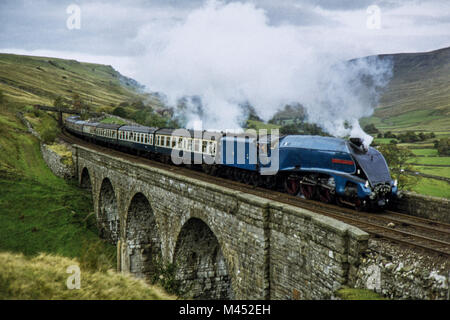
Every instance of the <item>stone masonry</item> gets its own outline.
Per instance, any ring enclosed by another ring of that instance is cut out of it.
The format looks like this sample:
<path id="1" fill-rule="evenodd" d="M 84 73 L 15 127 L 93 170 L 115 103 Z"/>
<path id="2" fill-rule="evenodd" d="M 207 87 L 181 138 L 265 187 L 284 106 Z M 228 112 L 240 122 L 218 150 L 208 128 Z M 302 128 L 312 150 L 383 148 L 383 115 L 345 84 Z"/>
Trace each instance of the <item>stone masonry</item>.
<path id="1" fill-rule="evenodd" d="M 403 192 L 403 196 L 396 204 L 399 211 L 407 213 L 416 216 L 429 219 L 441 221 L 446 223 L 450 223 L 450 200 L 448 199 L 429 196 L 417 194 L 412 192 Z"/>
<path id="2" fill-rule="evenodd" d="M 131 273 L 139 277 L 148 277 L 153 274 L 155 261 L 159 259 L 165 263 L 173 263 L 176 267 L 176 276 L 189 296 L 196 298 L 275 299 L 330 299 L 340 286 L 355 283 L 361 258 L 368 246 L 368 234 L 354 227 L 304 209 L 286 205 L 173 173 L 169 171 L 135 163 L 74 145 L 73 159 L 80 184 L 92 189 L 95 212 L 104 236 L 118 245 L 118 270 Z"/>

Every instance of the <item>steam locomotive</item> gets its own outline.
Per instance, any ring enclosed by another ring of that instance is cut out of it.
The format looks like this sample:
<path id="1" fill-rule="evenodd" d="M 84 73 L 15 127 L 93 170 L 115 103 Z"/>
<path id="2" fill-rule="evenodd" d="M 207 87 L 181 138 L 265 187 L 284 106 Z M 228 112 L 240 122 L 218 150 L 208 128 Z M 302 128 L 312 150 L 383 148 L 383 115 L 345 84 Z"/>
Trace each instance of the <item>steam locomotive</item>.
<path id="1" fill-rule="evenodd" d="M 180 164 L 201 169 L 206 173 L 232 179 L 245 183 L 272 189 L 282 189 L 289 194 L 317 200 L 327 203 L 336 203 L 343 206 L 351 206 L 358 210 L 384 209 L 390 206 L 397 195 L 397 181 L 392 179 L 386 162 L 382 154 L 372 147 L 365 148 L 361 140 L 357 138 L 343 139 L 329 137 L 302 135 L 288 135 L 279 137 L 244 134 L 225 134 L 221 132 L 198 131 L 181 129 L 172 129 L 98 123 L 80 120 L 76 115 L 65 120 L 65 128 L 72 134 L 88 141 L 127 152 L 131 152 L 167 163 Z"/>

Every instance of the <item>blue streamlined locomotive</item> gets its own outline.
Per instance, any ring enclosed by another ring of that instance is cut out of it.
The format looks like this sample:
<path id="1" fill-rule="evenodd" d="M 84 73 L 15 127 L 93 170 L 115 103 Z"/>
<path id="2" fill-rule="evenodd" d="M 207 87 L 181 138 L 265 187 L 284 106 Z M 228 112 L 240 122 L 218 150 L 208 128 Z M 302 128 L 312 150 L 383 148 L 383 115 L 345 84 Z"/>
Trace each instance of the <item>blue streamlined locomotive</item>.
<path id="1" fill-rule="evenodd" d="M 304 198 L 315 199 L 328 203 L 335 203 L 352 206 L 359 210 L 386 208 L 397 195 L 397 181 L 392 180 L 387 164 L 382 154 L 372 147 L 364 148 L 361 140 L 357 138 L 346 140 L 332 137 L 289 135 L 276 139 L 272 137 L 244 134 L 225 135 L 225 133 L 184 130 L 185 134 L 180 134 L 180 130 L 162 128 L 94 123 L 86 121 L 80 121 L 78 116 L 66 118 L 65 124 L 67 131 L 86 140 L 121 150 L 136 153 L 168 163 L 173 162 L 175 153 L 179 158 L 188 159 L 187 165 L 201 168 L 208 174 L 221 176 L 257 186 L 272 188 L 282 188 L 291 195 L 301 194 Z M 206 161 L 211 158 L 215 161 Z"/>

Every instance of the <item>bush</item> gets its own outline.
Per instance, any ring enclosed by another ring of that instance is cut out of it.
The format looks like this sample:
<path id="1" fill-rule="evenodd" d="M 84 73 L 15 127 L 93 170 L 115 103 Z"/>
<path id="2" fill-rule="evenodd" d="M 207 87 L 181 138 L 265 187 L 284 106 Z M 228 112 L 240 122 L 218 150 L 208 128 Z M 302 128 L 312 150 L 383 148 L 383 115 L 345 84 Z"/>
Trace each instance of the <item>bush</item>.
<path id="1" fill-rule="evenodd" d="M 437 148 L 439 156 L 450 156 L 450 138 L 443 138 L 438 141 L 435 142 L 435 147 Z"/>
<path id="2" fill-rule="evenodd" d="M 411 165 L 406 162 L 415 155 L 408 149 L 404 147 L 401 147 L 393 143 L 389 144 L 381 145 L 378 149 L 384 156 L 391 172 L 392 179 L 398 179 L 398 185 L 400 189 L 410 190 L 413 187 L 418 183 L 418 176 L 407 175 L 406 171 L 412 171 L 413 169 Z"/>
<path id="3" fill-rule="evenodd" d="M 128 115 L 126 111 L 123 107 L 119 106 L 120 107 L 115 108 L 112 113 L 114 115 L 124 118 L 126 118 Z"/>
<path id="4" fill-rule="evenodd" d="M 384 138 L 394 138 L 394 139 L 398 137 L 390 131 L 388 131 L 384 134 Z"/>
<path id="5" fill-rule="evenodd" d="M 3 104 L 5 101 L 5 97 L 2 90 L 0 88 L 0 104 Z"/>
<path id="6" fill-rule="evenodd" d="M 398 135 L 398 139 L 402 142 L 405 143 L 412 142 L 416 142 L 421 140 L 421 139 L 415 132 L 411 131 L 407 131 L 406 133 Z"/>
<path id="7" fill-rule="evenodd" d="M 46 144 L 50 144 L 53 143 L 58 135 L 58 130 L 55 128 L 54 128 L 48 127 L 50 128 L 46 128 L 42 131 L 41 136 L 42 141 Z"/>
<path id="8" fill-rule="evenodd" d="M 116 268 L 116 256 L 115 251 L 107 250 L 107 247 L 104 242 L 99 240 L 94 242 L 88 241 L 83 242 L 82 250 L 80 259 L 80 265 L 82 269 L 93 271 L 105 272 L 108 270 Z"/>
<path id="9" fill-rule="evenodd" d="M 294 124 L 291 124 L 283 126 L 280 129 L 280 134 L 287 135 L 295 135 L 300 134 L 300 131 L 298 127 Z"/>
<path id="10" fill-rule="evenodd" d="M 378 134 L 379 132 L 379 131 L 375 126 L 374 124 L 370 124 L 366 125 L 363 129 L 366 133 L 371 134 Z"/>

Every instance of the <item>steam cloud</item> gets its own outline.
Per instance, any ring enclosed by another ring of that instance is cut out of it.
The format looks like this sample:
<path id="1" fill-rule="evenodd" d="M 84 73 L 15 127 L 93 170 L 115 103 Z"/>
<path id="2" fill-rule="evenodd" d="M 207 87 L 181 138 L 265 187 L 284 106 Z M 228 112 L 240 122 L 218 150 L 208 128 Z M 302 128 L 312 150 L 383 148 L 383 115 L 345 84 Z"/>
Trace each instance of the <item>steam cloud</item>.
<path id="1" fill-rule="evenodd" d="M 386 85 L 392 74 L 392 62 L 371 57 L 343 63 L 339 47 L 325 46 L 320 37 L 310 35 L 294 26 L 286 25 L 271 26 L 264 11 L 249 3 L 224 3 L 216 1 L 208 1 L 202 7 L 192 11 L 183 19 L 160 18 L 155 20 L 140 32 L 136 40 L 145 46 L 146 52 L 139 62 L 138 79 L 142 81 L 153 91 L 164 93 L 170 105 L 175 106 L 181 97 L 188 97 L 185 112 L 189 128 L 196 128 L 202 123 L 204 129 L 227 129 L 238 128 L 243 116 L 241 104 L 250 103 L 262 119 L 268 120 L 287 104 L 298 102 L 305 107 L 309 121 L 317 124 L 334 136 L 352 135 L 363 138 L 367 146 L 373 139 L 364 133 L 359 126 L 358 119 L 371 114 L 377 102 L 379 89 Z M 346 121 L 351 127 L 345 126 Z"/>

